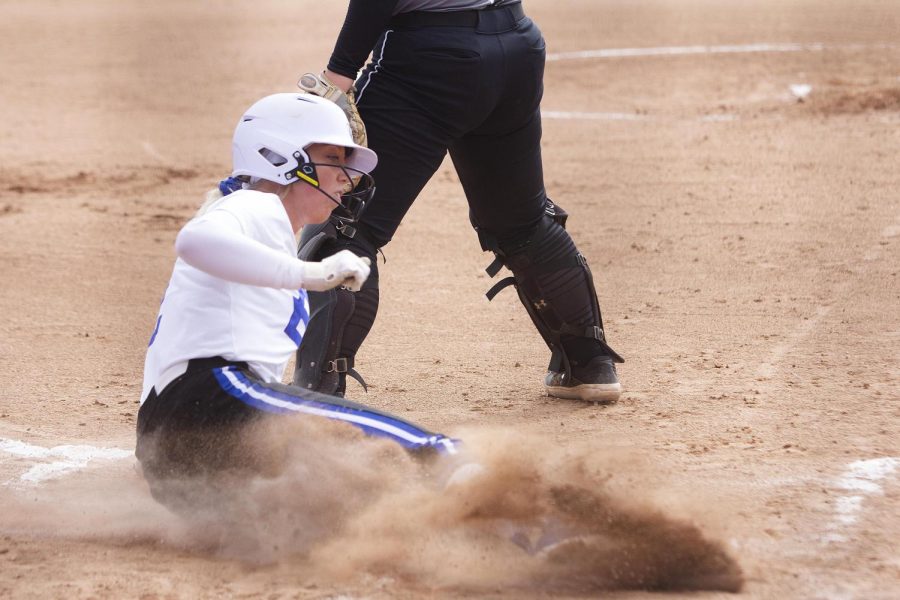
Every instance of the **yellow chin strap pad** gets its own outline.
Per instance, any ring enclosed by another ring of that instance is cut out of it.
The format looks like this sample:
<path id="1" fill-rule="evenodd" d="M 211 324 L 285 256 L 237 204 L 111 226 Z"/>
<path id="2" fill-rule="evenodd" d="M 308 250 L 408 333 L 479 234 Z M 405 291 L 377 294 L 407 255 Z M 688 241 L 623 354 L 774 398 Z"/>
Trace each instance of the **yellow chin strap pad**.
<path id="1" fill-rule="evenodd" d="M 294 172 L 294 176 L 295 175 L 310 185 L 314 187 L 319 187 L 319 182 L 310 176 L 315 174 L 315 170 L 311 168 L 308 170 L 312 171 L 308 175 L 302 171 L 306 170 L 301 167 Z"/>
<path id="2" fill-rule="evenodd" d="M 297 177 L 305 181 L 315 187 L 319 187 L 319 182 L 308 175 L 304 173 L 299 168 L 295 173 Z"/>

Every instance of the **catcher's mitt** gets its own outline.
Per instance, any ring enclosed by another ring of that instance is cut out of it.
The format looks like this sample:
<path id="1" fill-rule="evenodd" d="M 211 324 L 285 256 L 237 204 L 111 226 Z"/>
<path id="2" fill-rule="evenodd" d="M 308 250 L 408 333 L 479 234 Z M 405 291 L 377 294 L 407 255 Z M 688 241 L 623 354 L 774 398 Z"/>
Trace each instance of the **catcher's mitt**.
<path id="1" fill-rule="evenodd" d="M 351 87 L 346 93 L 338 88 L 322 74 L 318 75 L 311 73 L 306 73 L 298 80 L 298 87 L 304 91 L 326 99 L 332 101 L 344 111 L 350 124 L 354 141 L 361 146 L 367 146 L 367 138 L 365 126 L 357 110 L 353 88 Z"/>

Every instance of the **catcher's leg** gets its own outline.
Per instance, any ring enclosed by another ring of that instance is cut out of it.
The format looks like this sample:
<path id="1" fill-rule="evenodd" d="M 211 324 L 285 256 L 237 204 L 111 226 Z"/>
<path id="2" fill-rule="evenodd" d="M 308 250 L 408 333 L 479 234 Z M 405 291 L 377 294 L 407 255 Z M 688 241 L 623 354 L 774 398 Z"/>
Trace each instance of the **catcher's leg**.
<path id="1" fill-rule="evenodd" d="M 484 249 L 494 251 L 498 259 L 487 270 L 493 277 L 503 265 L 510 269 L 514 276 L 502 280 L 487 293 L 489 299 L 505 287 L 514 285 L 523 304 L 552 353 L 545 385 L 549 395 L 564 398 L 573 398 L 598 402 L 612 402 L 619 397 L 621 390 L 614 363 L 624 361 L 606 342 L 600 309 L 590 269 L 563 226 L 567 214 L 548 200 L 546 215 L 532 231 L 512 237 L 496 238 L 480 229 L 479 234 Z"/>
<path id="2" fill-rule="evenodd" d="M 429 100 L 437 97 L 425 85 L 407 86 L 392 70 L 400 60 L 413 59 L 402 55 L 402 43 L 395 56 L 371 64 L 358 83 L 358 108 L 366 125 L 370 147 L 377 152 L 380 161 L 371 174 L 377 183 L 377 191 L 357 223 L 338 232 L 333 225 L 320 225 L 304 228 L 301 238 L 301 259 L 319 260 L 345 248 L 372 261 L 372 271 L 361 292 L 353 293 L 339 289 L 321 293 L 310 292 L 310 320 L 298 351 L 294 385 L 328 394 L 344 395 L 347 374 L 355 377 L 354 358 L 375 320 L 379 302 L 377 251 L 389 242 L 418 194 L 440 165 L 446 153 L 449 134 L 433 122 L 434 110 L 429 110 Z M 390 55 L 393 45 L 389 42 L 378 44 L 380 50 Z M 311 243 L 316 236 L 323 233 L 317 243 Z"/>
<path id="3" fill-rule="evenodd" d="M 515 285 L 522 303 L 553 354 L 545 382 L 548 393 L 553 396 L 607 402 L 617 400 L 621 390 L 614 363 L 623 361 L 606 343 L 599 306 L 590 269 L 563 226 L 568 215 L 547 199 L 543 184 L 540 144 L 541 132 L 540 113 L 536 106 L 519 121 L 509 122 L 518 106 L 512 103 L 507 111 L 499 111 L 500 121 L 488 121 L 480 130 L 455 142 L 451 149 L 451 155 L 469 201 L 471 221 L 478 232 L 483 249 L 495 252 L 497 259 L 488 272 L 492 277 L 505 265 L 514 274 L 489 291 L 489 299 L 507 285 Z"/>
<path id="4" fill-rule="evenodd" d="M 305 389 L 341 397 L 345 394 L 347 374 L 356 379 L 365 388 L 366 384 L 354 368 L 355 355 L 373 325 L 379 303 L 378 274 L 375 246 L 367 241 L 359 231 L 338 231 L 333 223 L 329 223 L 305 227 L 301 235 L 299 255 L 302 260 L 320 260 L 343 249 L 348 249 L 360 256 L 370 257 L 371 273 L 361 290 L 354 293 L 339 287 L 326 292 L 309 292 L 310 319 L 297 353 L 293 384 Z"/>

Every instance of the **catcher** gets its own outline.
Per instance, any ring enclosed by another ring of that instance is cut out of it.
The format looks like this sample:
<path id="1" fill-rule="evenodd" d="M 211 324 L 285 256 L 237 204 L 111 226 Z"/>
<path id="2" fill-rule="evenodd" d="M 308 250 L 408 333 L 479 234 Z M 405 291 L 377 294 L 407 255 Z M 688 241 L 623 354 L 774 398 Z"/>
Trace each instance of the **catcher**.
<path id="1" fill-rule="evenodd" d="M 615 401 L 622 391 L 614 364 L 623 360 L 607 343 L 590 268 L 565 229 L 567 213 L 548 199 L 544 186 L 540 145 L 545 44 L 539 29 L 526 15 L 519 0 L 352 0 L 327 68 L 321 75 L 306 74 L 300 81 L 301 88 L 340 103 L 354 121 L 357 143 L 368 143 L 381 157 L 373 174 L 380 186 L 358 223 L 348 226 L 338 215 L 327 224 L 307 226 L 301 234 L 301 254 L 322 259 L 348 249 L 371 260 L 371 274 L 357 294 L 337 288 L 310 294 L 311 319 L 297 355 L 295 385 L 329 394 L 344 395 L 348 374 L 363 382 L 354 368 L 355 356 L 374 323 L 380 301 L 376 253 L 391 240 L 408 209 L 449 152 L 469 203 L 470 219 L 484 251 L 492 252 L 497 259 L 486 270 L 494 277 L 504 266 L 513 273 L 488 291 L 488 299 L 511 284 L 552 353 L 544 384 L 549 395 L 593 401 Z M 372 59 L 357 79 L 357 74 L 371 51 Z"/>

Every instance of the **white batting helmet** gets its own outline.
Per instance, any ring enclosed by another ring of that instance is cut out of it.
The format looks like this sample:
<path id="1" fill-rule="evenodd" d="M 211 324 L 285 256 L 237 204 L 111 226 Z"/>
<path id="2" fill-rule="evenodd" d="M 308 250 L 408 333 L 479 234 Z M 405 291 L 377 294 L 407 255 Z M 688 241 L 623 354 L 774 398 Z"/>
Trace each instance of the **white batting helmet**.
<path id="1" fill-rule="evenodd" d="M 305 149 L 312 144 L 330 144 L 347 148 L 346 167 L 368 174 L 377 164 L 377 156 L 373 151 L 354 143 L 349 123 L 343 111 L 332 102 L 313 95 L 301 93 L 278 93 L 260 99 L 245 112 L 235 130 L 233 138 L 233 177 L 246 176 L 267 180 L 284 185 L 297 181 L 289 174 L 297 168 L 298 157 L 300 163 L 309 162 L 310 158 Z"/>

